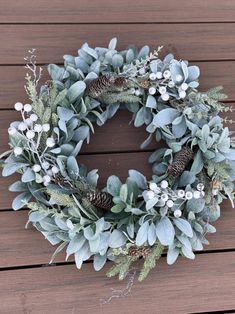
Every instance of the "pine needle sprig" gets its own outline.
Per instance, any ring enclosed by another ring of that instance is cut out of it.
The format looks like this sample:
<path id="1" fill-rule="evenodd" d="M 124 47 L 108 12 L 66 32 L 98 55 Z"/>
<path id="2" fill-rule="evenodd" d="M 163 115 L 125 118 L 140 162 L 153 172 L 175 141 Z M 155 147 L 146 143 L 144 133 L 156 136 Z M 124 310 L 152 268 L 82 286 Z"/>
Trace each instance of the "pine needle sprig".
<path id="1" fill-rule="evenodd" d="M 46 191 L 47 194 L 55 201 L 57 205 L 67 207 L 72 207 L 70 208 L 77 207 L 77 206 L 75 202 L 72 197 L 67 194 L 64 194 L 58 191 L 51 189 L 48 188 Z"/>
<path id="2" fill-rule="evenodd" d="M 164 246 L 159 242 L 156 244 L 155 244 L 151 252 L 145 259 L 143 267 L 141 271 L 138 279 L 139 281 L 143 281 L 147 276 L 152 269 L 155 268 L 156 264 L 156 262 L 161 256 L 164 250 Z"/>
<path id="3" fill-rule="evenodd" d="M 136 261 L 139 257 L 135 256 L 121 255 L 115 262 L 116 264 L 112 267 L 110 269 L 107 273 L 107 277 L 112 277 L 118 275 L 119 279 L 119 280 L 123 280 L 127 275 L 131 265 L 132 265 L 132 263 Z"/>

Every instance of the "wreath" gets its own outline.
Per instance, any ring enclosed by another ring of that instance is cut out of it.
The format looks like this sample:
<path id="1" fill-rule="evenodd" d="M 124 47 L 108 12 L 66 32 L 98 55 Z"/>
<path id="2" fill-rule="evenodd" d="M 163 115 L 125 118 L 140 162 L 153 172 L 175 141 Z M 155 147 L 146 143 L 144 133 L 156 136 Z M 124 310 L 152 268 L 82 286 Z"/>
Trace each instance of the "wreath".
<path id="1" fill-rule="evenodd" d="M 235 177 L 235 157 L 234 140 L 230 135 L 229 129 L 222 124 L 228 120 L 220 117 L 218 113 L 232 111 L 231 107 L 221 102 L 227 97 L 221 91 L 223 87 L 217 87 L 205 92 L 198 92 L 199 67 L 190 65 L 184 60 L 176 60 L 171 53 L 162 60 L 157 56 L 162 47 L 150 52 L 149 47 L 145 46 L 138 51 L 136 47 L 131 45 L 121 52 L 116 50 L 117 39 L 113 37 L 107 48 L 100 47 L 92 48 L 86 43 L 78 50 L 78 56 L 64 55 L 64 66 L 49 64 L 48 69 L 51 79 L 39 87 L 42 69 L 37 67 L 35 51 L 30 50 L 26 65 L 28 70 L 25 88 L 30 100 L 30 104 L 15 103 L 15 108 L 21 115 L 21 121 L 12 122 L 8 130 L 11 150 L 1 155 L 3 169 L 2 176 L 8 176 L 18 171 L 22 178 L 10 186 L 10 191 L 21 192 L 13 201 L 13 209 L 17 210 L 25 206 L 30 209 L 29 220 L 44 236 L 52 245 L 58 245 L 52 259 L 59 252 L 66 248 L 67 258 L 74 253 L 77 268 L 80 269 L 84 261 L 93 258 L 93 264 L 96 271 L 100 270 L 108 260 L 114 261 L 112 268 L 108 271 L 107 276 L 119 275 L 119 279 L 123 279 L 134 261 L 142 257 L 143 265 L 138 279 L 143 280 L 163 253 L 167 253 L 167 264 L 173 264 L 180 255 L 192 259 L 196 258 L 193 251 L 203 250 L 203 244 L 209 244 L 204 235 L 217 231 L 211 224 L 220 216 L 220 203 L 228 197 L 233 204 L 233 181 Z M 143 149 L 152 141 L 165 141 L 165 147 L 156 149 L 149 157 L 153 174 L 150 181 L 142 174 L 136 170 L 131 169 L 125 183 L 113 175 L 108 178 L 106 186 L 102 189 L 97 188 L 98 173 L 96 169 L 88 172 L 86 166 L 79 163 L 79 152 L 84 142 L 88 143 L 95 125 L 102 126 L 108 119 L 112 118 L 119 109 L 125 109 L 133 114 L 132 120 L 135 127 L 146 126 L 147 138 L 141 145 Z"/>

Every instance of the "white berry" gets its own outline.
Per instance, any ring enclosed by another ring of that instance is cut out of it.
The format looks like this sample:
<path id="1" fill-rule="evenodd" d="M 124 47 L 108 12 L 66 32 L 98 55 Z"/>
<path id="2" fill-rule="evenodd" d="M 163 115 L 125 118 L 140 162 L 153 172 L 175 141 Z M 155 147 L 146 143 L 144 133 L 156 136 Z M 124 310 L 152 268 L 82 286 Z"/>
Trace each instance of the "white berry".
<path id="1" fill-rule="evenodd" d="M 165 101 L 169 100 L 169 96 L 170 97 L 168 93 L 164 93 L 166 94 L 162 94 L 161 97 L 163 101 Z"/>
<path id="2" fill-rule="evenodd" d="M 53 138 L 49 137 L 46 141 L 46 143 L 47 147 L 51 147 L 50 148 L 54 146 L 55 144 L 55 140 Z"/>
<path id="3" fill-rule="evenodd" d="M 44 132 L 48 132 L 50 129 L 50 125 L 47 123 L 42 125 L 42 129 Z"/>
<path id="4" fill-rule="evenodd" d="M 139 73 L 140 75 L 144 75 L 146 73 L 145 68 L 141 68 L 140 70 L 139 68 Z"/>
<path id="5" fill-rule="evenodd" d="M 176 80 L 177 82 L 181 82 L 183 80 L 183 76 L 179 74 L 177 75 L 176 76 Z"/>
<path id="6" fill-rule="evenodd" d="M 19 156 L 20 155 L 23 153 L 23 149 L 20 147 L 16 147 L 15 146 L 14 151 L 15 156 Z"/>
<path id="7" fill-rule="evenodd" d="M 9 127 L 8 130 L 8 134 L 10 135 L 14 135 L 17 131 L 15 127 Z"/>
<path id="8" fill-rule="evenodd" d="M 168 70 L 166 70 L 166 72 L 165 70 L 163 74 L 164 78 L 165 78 L 169 79 L 171 76 L 171 72 Z"/>
<path id="9" fill-rule="evenodd" d="M 179 92 L 179 97 L 183 99 L 184 98 L 186 97 L 186 92 L 182 90 L 182 91 Z"/>
<path id="10" fill-rule="evenodd" d="M 193 197 L 196 199 L 199 199 L 201 195 L 202 194 L 198 191 L 194 191 L 193 193 Z"/>
<path id="11" fill-rule="evenodd" d="M 21 122 L 20 124 L 19 122 L 18 129 L 21 131 L 25 131 L 27 128 L 27 124 L 23 122 Z"/>
<path id="12" fill-rule="evenodd" d="M 34 129 L 34 131 L 40 133 L 42 130 L 42 125 L 38 124 L 35 124 Z"/>
<path id="13" fill-rule="evenodd" d="M 154 95 L 156 92 L 156 88 L 154 87 L 150 87 L 149 90 L 148 90 L 150 95 Z"/>
<path id="14" fill-rule="evenodd" d="M 162 72 L 157 72 L 156 75 L 157 79 L 161 79 L 163 77 Z"/>
<path id="15" fill-rule="evenodd" d="M 35 164 L 35 166 L 34 164 L 32 168 L 34 172 L 39 172 L 41 170 L 41 166 L 39 164 Z"/>
<path id="16" fill-rule="evenodd" d="M 166 92 L 166 87 L 162 86 L 159 88 L 160 95 L 161 94 L 165 94 Z"/>
<path id="17" fill-rule="evenodd" d="M 30 104 L 26 104 L 24 105 L 24 109 L 26 112 L 30 112 L 32 110 L 32 106 Z"/>
<path id="18" fill-rule="evenodd" d="M 33 122 L 30 118 L 26 118 L 28 119 L 25 119 L 25 124 L 26 122 L 27 126 L 31 127 L 33 123 Z"/>
<path id="19" fill-rule="evenodd" d="M 155 196 L 154 192 L 152 191 L 147 191 L 146 196 L 147 199 L 149 200 L 154 198 Z"/>
<path id="20" fill-rule="evenodd" d="M 173 88 L 175 85 L 176 84 L 172 81 L 169 81 L 168 86 L 171 88 Z"/>
<path id="21" fill-rule="evenodd" d="M 155 80 L 157 77 L 155 73 L 151 73 L 149 76 L 150 80 Z"/>
<path id="22" fill-rule="evenodd" d="M 200 184 L 197 184 L 197 190 L 201 191 L 204 190 L 204 185 L 202 183 L 198 183 Z"/>
<path id="23" fill-rule="evenodd" d="M 141 92 L 138 88 L 136 91 L 135 89 L 135 94 L 136 96 L 140 96 L 141 94 Z"/>
<path id="24" fill-rule="evenodd" d="M 169 208 L 172 208 L 174 206 L 174 202 L 172 200 L 168 200 L 166 204 Z"/>
<path id="25" fill-rule="evenodd" d="M 50 166 L 50 164 L 46 161 L 45 160 L 42 164 L 43 169 L 47 170 Z"/>
<path id="26" fill-rule="evenodd" d="M 191 191 L 187 191 L 185 194 L 185 198 L 188 200 L 192 199 L 193 197 L 193 193 Z"/>
<path id="27" fill-rule="evenodd" d="M 182 216 L 182 211 L 178 209 L 174 211 L 174 215 L 177 219 L 178 218 Z"/>
<path id="28" fill-rule="evenodd" d="M 35 136 L 35 132 L 31 130 L 28 130 L 26 133 L 26 137 L 29 139 L 33 139 Z"/>
<path id="29" fill-rule="evenodd" d="M 185 191 L 183 190 L 179 190 L 177 193 L 179 198 L 183 198 L 185 195 Z"/>
<path id="30" fill-rule="evenodd" d="M 184 82 L 183 84 L 182 82 L 181 89 L 185 91 L 186 90 L 188 89 L 188 84 Z"/>
<path id="31" fill-rule="evenodd" d="M 159 189 L 156 183 L 154 182 L 150 182 L 149 185 L 150 190 L 154 191 L 154 192 Z"/>
<path id="32" fill-rule="evenodd" d="M 163 193 L 161 196 L 161 200 L 165 202 L 167 201 L 169 197 L 168 196 L 166 193 Z"/>
<path id="33" fill-rule="evenodd" d="M 50 182 L 51 181 L 51 177 L 48 175 L 47 175 L 43 176 L 44 183 L 45 182 Z"/>
<path id="34" fill-rule="evenodd" d="M 31 119 L 29 120 L 33 120 L 31 121 L 36 122 L 38 120 L 38 116 L 35 114 L 31 114 L 29 118 Z"/>
<path id="35" fill-rule="evenodd" d="M 23 104 L 20 102 L 16 102 L 18 103 L 15 103 L 14 107 L 16 111 L 21 111 L 23 108 Z"/>
<path id="36" fill-rule="evenodd" d="M 51 169 L 53 174 L 57 174 L 59 172 L 59 168 L 55 166 L 53 166 L 52 169 Z"/>
<path id="37" fill-rule="evenodd" d="M 163 180 L 160 184 L 161 188 L 166 189 L 168 186 L 168 182 L 165 180 Z"/>

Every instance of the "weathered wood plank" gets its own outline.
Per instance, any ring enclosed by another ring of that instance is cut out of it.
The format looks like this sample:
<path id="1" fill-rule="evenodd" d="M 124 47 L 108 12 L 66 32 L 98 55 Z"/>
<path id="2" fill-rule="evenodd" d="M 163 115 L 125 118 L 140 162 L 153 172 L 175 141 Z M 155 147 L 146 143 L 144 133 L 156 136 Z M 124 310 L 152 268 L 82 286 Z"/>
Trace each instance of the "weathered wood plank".
<path id="1" fill-rule="evenodd" d="M 222 62 L 195 62 L 200 68 L 201 72 L 200 77 L 200 89 L 203 90 L 219 85 L 223 85 L 224 89 L 228 96 L 228 100 L 233 101 L 235 100 L 235 93 L 233 81 L 233 77 L 235 76 L 235 62 L 231 61 L 225 61 L 227 62 L 220 61 Z M 14 103 L 18 101 L 27 102 L 27 96 L 24 89 L 24 79 L 26 72 L 23 66 L 0 66 L 0 84 L 1 88 L 0 95 L 0 109 L 9 109 L 13 108 Z M 49 77 L 47 73 L 46 67 L 43 67 L 44 71 L 43 72 L 42 83 L 46 81 Z M 53 62 L 53 59 L 50 61 Z M 61 57 L 62 60 L 62 54 Z"/>
<path id="2" fill-rule="evenodd" d="M 92 45 L 107 45 L 109 39 L 116 35 L 119 39 L 119 48 L 123 48 L 132 42 L 139 46 L 148 44 L 152 47 L 156 47 L 156 45 L 165 45 L 168 50 L 175 53 L 176 57 L 185 58 L 191 60 L 224 60 L 235 59 L 235 42 L 234 38 L 235 30 L 235 24 L 231 23 L 221 24 L 190 24 L 186 26 L 183 24 L 164 24 L 156 25 L 148 24 L 108 25 L 68 25 L 0 25 L 0 40 L 1 44 L 0 59 L 0 64 L 24 64 L 23 56 L 26 55 L 29 48 L 36 47 L 40 55 L 39 62 L 44 63 L 57 62 L 61 62 L 61 56 L 69 52 L 74 54 L 79 46 L 85 41 Z"/>
<path id="3" fill-rule="evenodd" d="M 145 312 L 149 314 L 164 313 L 164 314 L 221 311 L 227 311 L 235 308 L 235 283 L 234 279 L 235 273 L 234 261 L 235 253 L 202 254 L 194 262 L 181 258 L 173 267 L 166 265 L 165 259 L 161 259 L 157 267 L 145 282 L 141 283 L 135 281 L 130 294 L 122 299 L 112 299 L 110 304 L 102 305 L 102 301 L 109 297 L 111 293 L 110 289 L 124 289 L 127 282 L 118 282 L 117 278 L 109 279 L 104 277 L 107 267 L 101 272 L 95 273 L 90 264 L 85 265 L 81 271 L 77 271 L 73 265 L 27 269 L 0 272 L 0 299 L 5 301 L 1 303 L 1 314 L 9 314 L 30 313 L 39 314 L 51 314 L 52 308 L 54 313 L 60 314 L 69 313 L 77 314 L 90 313 L 101 313 L 109 314 L 113 313 L 138 314 Z"/>
<path id="4" fill-rule="evenodd" d="M 120 1 L 99 0 L 88 2 L 84 0 L 75 1 L 71 0 L 66 1 L 66 7 L 63 0 L 57 0 L 50 2 L 43 0 L 33 3 L 29 0 L 25 0 L 18 2 L 14 2 L 5 0 L 1 0 L 0 22 L 3 23 L 110 23 L 147 22 L 151 23 L 172 22 L 211 22 L 217 21 L 222 22 L 235 21 L 234 17 L 235 5 L 233 0 L 225 0 L 222 2 L 218 0 L 210 1 L 211 0 L 202 1 L 204 0 L 192 1 L 182 0 L 172 1 L 166 4 L 163 0 L 130 1 L 118 0 Z"/>
<path id="5" fill-rule="evenodd" d="M 113 174 L 118 176 L 121 180 L 125 180 L 127 178 L 129 169 L 134 169 L 138 170 L 143 173 L 149 178 L 151 178 L 151 167 L 148 163 L 148 157 L 150 153 L 146 152 L 140 152 L 138 153 L 119 153 L 109 154 L 87 155 L 80 155 L 78 158 L 78 162 L 85 164 L 89 170 L 94 169 L 99 169 L 99 186 L 103 188 L 106 183 L 107 177 Z M 0 193 L 5 196 L 0 198 L 0 209 L 7 209 L 11 208 L 12 199 L 16 196 L 16 194 L 8 191 L 8 186 L 12 183 L 16 181 L 18 177 L 17 175 L 15 175 L 6 178 L 0 177 Z"/>
<path id="6" fill-rule="evenodd" d="M 45 264 L 49 263 L 51 257 L 55 249 L 55 247 L 49 244 L 38 231 L 36 231 L 30 224 L 27 229 L 23 228 L 27 221 L 28 211 L 24 210 L 24 211 L 13 212 L 13 211 L 0 213 L 0 239 L 1 237 L 0 246 L 0 268 L 20 266 L 31 265 Z M 205 246 L 205 251 L 228 249 L 235 249 L 235 229 L 234 227 L 235 211 L 228 202 L 225 202 L 223 208 L 221 217 L 215 224 L 217 229 L 217 233 L 208 236 L 211 245 Z M 65 262 L 65 253 L 59 253 L 54 261 L 57 262 Z"/>

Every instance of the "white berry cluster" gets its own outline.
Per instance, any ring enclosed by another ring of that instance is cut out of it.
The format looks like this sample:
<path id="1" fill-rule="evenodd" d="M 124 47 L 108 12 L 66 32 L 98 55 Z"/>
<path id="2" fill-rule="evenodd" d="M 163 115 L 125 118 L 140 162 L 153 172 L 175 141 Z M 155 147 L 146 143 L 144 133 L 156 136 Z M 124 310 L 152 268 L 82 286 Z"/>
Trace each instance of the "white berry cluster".
<path id="1" fill-rule="evenodd" d="M 179 207 L 186 201 L 195 198 L 193 199 L 198 199 L 204 197 L 205 194 L 204 189 L 204 185 L 201 183 L 198 184 L 196 190 L 189 191 L 189 190 L 186 191 L 182 189 L 176 190 L 172 190 L 169 186 L 168 181 L 164 180 L 157 184 L 154 182 L 150 182 L 149 185 L 149 190 L 145 190 L 142 194 L 143 197 L 145 201 L 146 202 L 154 198 L 156 198 L 162 201 L 164 205 L 165 206 L 174 211 L 174 216 L 179 218 L 182 214 L 182 212 Z M 176 208 L 173 209 L 173 208 L 175 204 L 176 200 L 182 200 L 182 201 L 181 205 Z"/>
<path id="2" fill-rule="evenodd" d="M 149 74 L 149 78 L 151 82 L 151 86 L 150 86 L 148 91 L 150 95 L 154 95 L 158 92 L 161 96 L 162 101 L 168 101 L 170 97 L 170 89 L 176 87 L 178 91 L 178 94 L 180 99 L 184 99 L 186 96 L 186 91 L 188 88 L 188 84 L 182 81 L 184 80 L 184 79 L 182 75 L 178 74 L 175 79 L 175 83 L 171 78 L 171 74 L 170 70 L 166 70 L 162 72 L 161 71 L 157 71 L 156 73 L 152 72 Z"/>
<path id="3" fill-rule="evenodd" d="M 46 142 L 46 147 L 43 152 L 39 153 L 39 148 L 41 137 L 43 133 L 48 133 L 51 128 L 49 123 L 41 124 L 36 122 L 40 119 L 35 113 L 32 113 L 32 107 L 29 103 L 24 105 L 20 102 L 17 102 L 14 107 L 16 111 L 21 112 L 22 121 L 15 125 L 16 126 L 11 126 L 8 130 L 9 135 L 14 136 L 17 132 L 21 134 L 21 136 L 25 137 L 27 145 L 23 147 L 18 146 L 14 147 L 13 151 L 15 156 L 19 156 L 23 154 L 25 149 L 34 154 L 35 164 L 31 168 L 34 173 L 36 178 L 36 182 L 45 184 L 45 186 L 49 184 L 53 175 L 58 174 L 59 170 L 57 166 L 52 164 L 46 160 L 45 155 L 48 148 L 54 147 L 56 143 L 53 137 L 47 137 Z"/>

